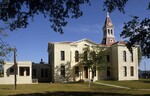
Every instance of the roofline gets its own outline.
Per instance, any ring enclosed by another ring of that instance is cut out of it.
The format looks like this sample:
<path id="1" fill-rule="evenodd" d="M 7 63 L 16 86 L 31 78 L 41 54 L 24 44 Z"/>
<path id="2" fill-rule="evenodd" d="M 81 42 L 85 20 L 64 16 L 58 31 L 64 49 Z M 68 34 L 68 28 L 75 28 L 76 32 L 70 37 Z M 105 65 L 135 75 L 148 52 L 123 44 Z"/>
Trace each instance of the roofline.
<path id="1" fill-rule="evenodd" d="M 83 39 L 79 40 L 78 40 L 74 42 L 70 43 L 72 44 L 84 41 L 87 41 L 96 45 L 99 45 L 97 43 L 93 42 L 93 41 L 86 38 Z"/>

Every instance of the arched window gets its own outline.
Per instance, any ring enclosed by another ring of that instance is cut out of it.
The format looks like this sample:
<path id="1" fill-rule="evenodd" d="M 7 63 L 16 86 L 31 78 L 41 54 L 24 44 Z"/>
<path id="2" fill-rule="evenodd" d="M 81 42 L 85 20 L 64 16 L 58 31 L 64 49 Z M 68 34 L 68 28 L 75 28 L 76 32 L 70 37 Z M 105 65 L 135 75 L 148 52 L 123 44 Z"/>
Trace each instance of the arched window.
<path id="1" fill-rule="evenodd" d="M 131 76 L 134 76 L 134 67 L 132 67 L 134 66 L 130 67 L 130 72 Z"/>
<path id="2" fill-rule="evenodd" d="M 126 66 L 122 67 L 124 68 L 123 71 L 124 76 L 126 77 L 127 75 L 127 67 Z"/>
<path id="3" fill-rule="evenodd" d="M 111 35 L 113 35 L 113 30 L 111 28 Z"/>
<path id="4" fill-rule="evenodd" d="M 108 33 L 110 36 L 110 29 L 108 29 Z"/>
<path id="5" fill-rule="evenodd" d="M 125 63 L 126 61 L 126 51 L 123 51 L 123 59 Z"/>
<path id="6" fill-rule="evenodd" d="M 75 62 L 78 62 L 79 60 L 79 52 L 77 51 L 75 51 Z"/>
<path id="7" fill-rule="evenodd" d="M 87 61 L 88 57 L 87 55 L 88 55 L 87 51 L 84 51 L 84 58 L 83 56 L 84 61 Z"/>
<path id="8" fill-rule="evenodd" d="M 130 52 L 130 61 L 133 62 L 133 52 Z"/>

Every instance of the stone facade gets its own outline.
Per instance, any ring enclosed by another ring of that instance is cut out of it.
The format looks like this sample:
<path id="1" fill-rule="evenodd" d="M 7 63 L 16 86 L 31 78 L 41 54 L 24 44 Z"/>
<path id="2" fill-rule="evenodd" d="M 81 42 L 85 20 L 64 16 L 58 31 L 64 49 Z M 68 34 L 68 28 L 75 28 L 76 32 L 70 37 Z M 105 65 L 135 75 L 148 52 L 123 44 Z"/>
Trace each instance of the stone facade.
<path id="1" fill-rule="evenodd" d="M 74 42 L 52 42 L 48 43 L 48 54 L 49 62 L 51 70 L 51 82 L 57 82 L 59 78 L 60 79 L 65 81 L 66 73 L 65 72 L 67 71 L 65 65 L 69 63 L 69 69 L 71 73 L 69 78 L 71 78 L 69 80 L 74 81 L 83 80 L 81 79 L 86 80 L 84 81 L 91 79 L 92 77 L 94 81 L 97 80 L 103 79 L 124 80 L 138 80 L 138 47 L 136 46 L 132 48 L 133 50 L 131 53 L 126 46 L 126 43 L 121 41 L 116 42 L 115 40 L 114 31 L 114 26 L 109 16 L 109 14 L 107 14 L 103 29 L 103 35 L 102 44 L 98 44 L 90 40 L 86 39 L 79 40 Z M 98 46 L 104 46 L 108 49 L 105 50 L 108 50 L 107 59 L 109 59 L 109 62 L 107 62 L 107 68 L 104 69 L 106 70 L 95 70 L 97 71 L 93 74 L 91 71 L 90 73 L 90 69 L 78 63 L 81 61 L 77 60 L 76 55 L 79 54 L 83 53 L 83 48 L 87 47 L 88 46 L 92 47 L 93 46 Z M 57 68 L 57 72 L 56 70 Z"/>

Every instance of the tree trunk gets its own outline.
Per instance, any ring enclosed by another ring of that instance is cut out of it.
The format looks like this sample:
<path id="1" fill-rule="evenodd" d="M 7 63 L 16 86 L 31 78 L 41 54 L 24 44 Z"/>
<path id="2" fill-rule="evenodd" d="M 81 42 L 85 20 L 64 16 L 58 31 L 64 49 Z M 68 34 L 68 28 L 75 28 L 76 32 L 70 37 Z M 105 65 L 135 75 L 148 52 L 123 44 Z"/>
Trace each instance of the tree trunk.
<path id="1" fill-rule="evenodd" d="M 90 68 L 89 71 L 89 89 L 91 85 L 90 82 L 91 84 L 90 75 Z"/>

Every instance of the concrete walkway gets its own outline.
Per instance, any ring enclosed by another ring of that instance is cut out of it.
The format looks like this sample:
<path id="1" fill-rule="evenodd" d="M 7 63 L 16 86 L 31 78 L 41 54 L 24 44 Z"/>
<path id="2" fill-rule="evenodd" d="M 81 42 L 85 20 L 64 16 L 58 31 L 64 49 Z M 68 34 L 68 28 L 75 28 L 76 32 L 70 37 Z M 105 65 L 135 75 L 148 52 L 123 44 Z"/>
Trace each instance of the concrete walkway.
<path id="1" fill-rule="evenodd" d="M 128 89 L 132 89 L 129 87 L 127 87 L 115 85 L 103 83 L 97 82 L 93 82 L 96 84 L 98 84 L 108 86 L 119 88 Z"/>
<path id="2" fill-rule="evenodd" d="M 137 90 L 141 90 L 150 91 L 150 89 L 133 89 L 129 87 L 120 86 L 116 85 L 109 84 L 97 82 L 93 82 L 93 83 L 102 85 L 114 87 L 119 88 L 128 89 Z"/>

